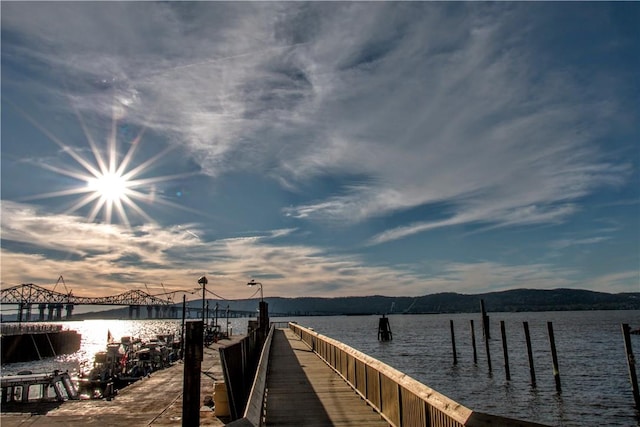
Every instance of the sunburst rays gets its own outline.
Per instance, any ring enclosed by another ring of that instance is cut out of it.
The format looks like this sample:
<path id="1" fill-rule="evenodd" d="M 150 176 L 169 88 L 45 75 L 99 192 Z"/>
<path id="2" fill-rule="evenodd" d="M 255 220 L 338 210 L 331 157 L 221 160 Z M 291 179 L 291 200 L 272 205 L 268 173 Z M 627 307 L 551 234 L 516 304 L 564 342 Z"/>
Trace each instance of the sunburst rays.
<path id="1" fill-rule="evenodd" d="M 78 212 L 92 204 L 85 218 L 90 222 L 96 222 L 102 213 L 103 222 L 110 224 L 117 222 L 131 228 L 130 215 L 134 214 L 147 222 L 157 222 L 142 208 L 141 204 L 160 205 L 200 213 L 194 210 L 170 201 L 158 195 L 157 184 L 199 174 L 192 172 L 168 175 L 144 176 L 174 148 L 169 147 L 134 165 L 134 157 L 145 132 L 144 126 L 132 140 L 126 141 L 131 144 L 123 157 L 118 150 L 118 124 L 123 112 L 114 106 L 111 121 L 110 131 L 105 143 L 105 149 L 101 149 L 92 136 L 78 109 L 71 103 L 93 158 L 89 158 L 82 154 L 82 150 L 73 147 L 59 138 L 19 107 L 12 103 L 23 116 L 74 160 L 75 164 L 64 166 L 57 166 L 42 162 L 36 163 L 43 168 L 78 181 L 77 185 L 22 198 L 23 201 L 72 196 L 79 196 L 64 213 L 69 214 Z"/>

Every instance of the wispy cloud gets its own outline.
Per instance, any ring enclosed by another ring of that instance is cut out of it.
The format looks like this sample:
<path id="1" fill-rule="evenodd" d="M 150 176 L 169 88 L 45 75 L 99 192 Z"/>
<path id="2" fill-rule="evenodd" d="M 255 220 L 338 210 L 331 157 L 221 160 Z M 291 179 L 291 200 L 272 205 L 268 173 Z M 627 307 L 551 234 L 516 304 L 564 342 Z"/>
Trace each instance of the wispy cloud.
<path id="1" fill-rule="evenodd" d="M 239 286 L 251 278 L 265 278 L 265 296 L 340 296 L 374 294 L 415 296 L 448 291 L 475 293 L 525 287 L 538 288 L 581 287 L 583 283 L 577 280 L 575 271 L 547 264 L 507 265 L 489 261 L 465 263 L 445 262 L 432 263 L 429 275 L 416 273 L 409 265 L 393 267 L 368 264 L 361 256 L 353 254 L 331 255 L 329 250 L 308 245 L 276 244 L 271 240 L 288 231 L 277 230 L 243 238 L 232 238 L 206 242 L 196 238 L 184 229 L 199 231 L 195 224 L 165 229 L 155 226 L 125 228 L 117 225 L 84 224 L 77 218 L 61 215 L 44 215 L 25 205 L 8 202 L 2 204 L 3 235 L 2 262 L 2 286 L 7 287 L 29 281 L 42 285 L 51 284 L 61 273 L 74 286 L 94 295 L 116 294 L 133 287 L 158 286 L 161 281 L 168 290 L 191 289 L 195 287 L 197 278 L 203 274 L 209 275 L 213 291 L 226 298 L 248 298 L 246 286 Z M 610 291 L 630 290 L 632 278 L 627 273 L 608 284 Z M 30 247 L 29 253 L 7 249 L 17 243 Z M 606 283 L 607 277 L 592 280 Z"/>
<path id="2" fill-rule="evenodd" d="M 562 239 L 551 242 L 550 246 L 555 249 L 563 249 L 568 248 L 574 246 L 585 246 L 592 245 L 608 240 L 612 238 L 611 236 L 597 236 L 595 237 L 586 238 L 578 239 L 580 238 L 570 239 Z"/>
<path id="3" fill-rule="evenodd" d="M 137 19 L 149 9 L 139 4 L 100 5 L 68 8 L 55 4 L 35 10 L 12 6 L 8 28 L 25 29 L 38 41 L 47 40 L 47 48 L 28 53 L 79 77 L 84 85 L 105 86 L 106 93 L 71 88 L 80 106 L 110 115 L 113 92 L 121 101 L 127 120 L 137 121 L 189 147 L 207 175 L 215 176 L 228 170 L 253 168 L 294 189 L 307 179 L 334 173 L 348 173 L 368 177 L 366 184 L 346 185 L 333 195 L 286 209 L 286 215 L 307 220 L 355 222 L 445 201 L 453 205 L 451 219 L 388 230 L 370 241 L 380 243 L 438 227 L 470 222 L 512 225 L 563 221 L 576 211 L 575 201 L 601 186 L 621 184 L 630 167 L 605 161 L 593 143 L 617 109 L 611 99 L 602 100 L 596 87 L 586 94 L 573 84 L 570 73 L 537 72 L 536 63 L 544 61 L 521 31 L 513 32 L 520 8 L 476 7 L 470 11 L 448 5 L 426 4 L 271 5 L 239 4 L 228 7 L 206 4 L 163 4 L 153 8 L 151 19 Z"/>

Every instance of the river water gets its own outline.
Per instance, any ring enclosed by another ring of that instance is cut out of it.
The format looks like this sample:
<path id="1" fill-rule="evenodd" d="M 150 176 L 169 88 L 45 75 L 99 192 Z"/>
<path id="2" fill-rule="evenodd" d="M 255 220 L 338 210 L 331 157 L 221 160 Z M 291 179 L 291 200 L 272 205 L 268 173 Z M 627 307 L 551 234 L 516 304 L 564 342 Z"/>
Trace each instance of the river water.
<path id="1" fill-rule="evenodd" d="M 317 332 L 338 340 L 391 366 L 471 409 L 556 426 L 640 426 L 640 414 L 635 410 L 620 323 L 629 323 L 633 329 L 640 327 L 640 311 L 582 311 L 578 312 L 491 313 L 491 339 L 489 345 L 492 367 L 489 371 L 479 314 L 388 315 L 394 339 L 389 342 L 378 342 L 377 337 L 378 316 L 333 316 L 272 318 L 271 321 L 297 321 L 300 325 L 314 328 Z M 89 367 L 94 353 L 103 349 L 109 332 L 116 338 L 127 335 L 151 339 L 156 333 L 179 332 L 180 321 L 139 320 L 135 321 L 92 320 L 80 322 L 63 322 L 65 328 L 76 330 L 82 334 L 81 348 L 77 353 L 35 362 L 2 365 L 4 375 L 28 369 L 38 373 L 59 369 L 76 373 Z M 547 326 L 552 321 L 557 351 L 561 385 L 561 393 L 556 391 Z M 530 383 L 530 374 L 522 321 L 529 323 L 537 383 L 534 388 Z M 505 322 L 511 380 L 506 380 L 500 325 L 501 319 Z M 246 333 L 247 319 L 229 319 L 232 333 Z M 474 364 L 469 320 L 474 320 L 478 363 Z M 450 324 L 451 319 L 454 324 L 458 364 L 453 364 Z M 640 335 L 632 335 L 632 345 L 636 354 L 636 359 L 640 359 Z"/>

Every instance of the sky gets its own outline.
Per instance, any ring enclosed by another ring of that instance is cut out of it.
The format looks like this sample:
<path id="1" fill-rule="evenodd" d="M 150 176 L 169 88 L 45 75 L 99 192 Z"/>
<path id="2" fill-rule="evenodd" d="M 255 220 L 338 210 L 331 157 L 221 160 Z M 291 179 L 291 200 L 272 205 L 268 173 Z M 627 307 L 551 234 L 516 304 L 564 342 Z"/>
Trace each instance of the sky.
<path id="1" fill-rule="evenodd" d="M 640 3 L 632 2 L 343 2 L 1 2 L 1 289 L 29 283 L 82 296 L 109 296 L 136 289 L 157 293 L 199 289 L 198 278 L 206 274 L 210 291 L 225 299 L 250 298 L 258 289 L 245 286 L 251 278 L 261 283 L 265 297 L 418 296 L 442 292 L 473 294 L 520 288 L 576 288 L 615 293 L 640 291 Z"/>

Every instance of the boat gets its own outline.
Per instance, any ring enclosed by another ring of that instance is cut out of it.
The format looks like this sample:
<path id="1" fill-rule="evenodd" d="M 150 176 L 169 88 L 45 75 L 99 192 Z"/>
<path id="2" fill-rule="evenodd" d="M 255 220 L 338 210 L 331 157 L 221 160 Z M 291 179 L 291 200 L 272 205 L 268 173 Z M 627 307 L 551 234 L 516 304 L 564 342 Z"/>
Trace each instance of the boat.
<path id="1" fill-rule="evenodd" d="M 32 373 L 28 371 L 21 372 L 17 375 L 3 376 L 0 380 L 2 405 L 15 403 L 19 404 L 49 402 L 61 402 L 67 400 L 75 400 L 79 399 L 79 394 L 68 372 L 61 372 L 56 370 L 51 373 Z"/>
<path id="2" fill-rule="evenodd" d="M 139 339 L 126 336 L 121 338 L 120 342 L 109 342 L 105 350 L 95 354 L 92 369 L 86 374 L 81 374 L 79 382 L 82 392 L 92 398 L 108 398 L 124 387 L 149 375 L 155 371 L 166 368 L 178 359 L 180 344 L 176 343 L 172 334 L 160 334 L 148 342 L 144 342 Z"/>
<path id="3" fill-rule="evenodd" d="M 92 398 L 100 398 L 110 396 L 114 391 L 127 385 L 135 380 L 130 379 L 128 374 L 132 365 L 131 360 L 141 345 L 141 340 L 127 336 L 121 338 L 119 342 L 114 342 L 110 336 L 105 350 L 95 353 L 92 367 L 88 373 L 81 373 L 79 377 L 79 388 L 83 394 L 87 394 Z"/>

